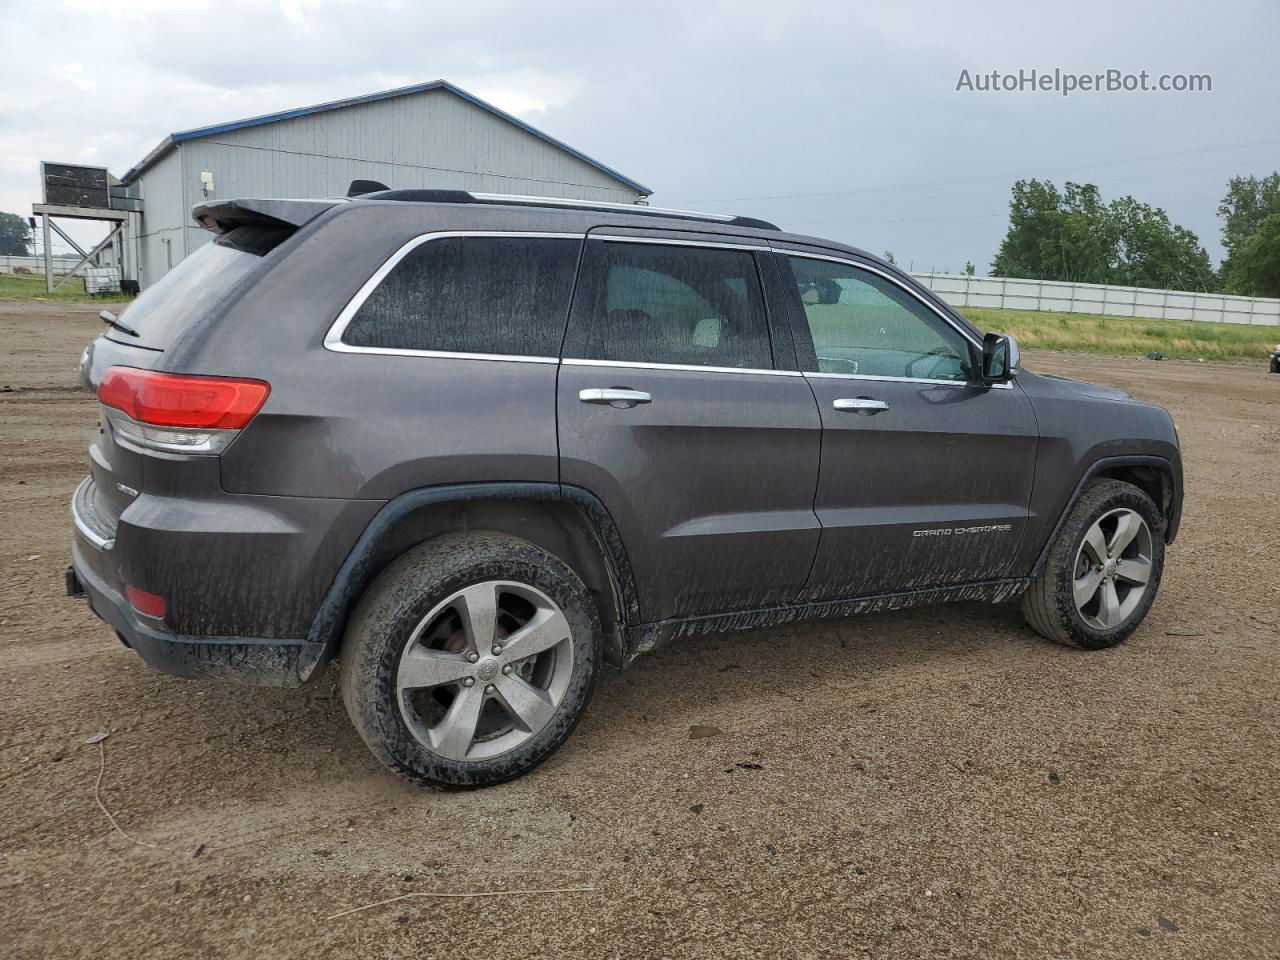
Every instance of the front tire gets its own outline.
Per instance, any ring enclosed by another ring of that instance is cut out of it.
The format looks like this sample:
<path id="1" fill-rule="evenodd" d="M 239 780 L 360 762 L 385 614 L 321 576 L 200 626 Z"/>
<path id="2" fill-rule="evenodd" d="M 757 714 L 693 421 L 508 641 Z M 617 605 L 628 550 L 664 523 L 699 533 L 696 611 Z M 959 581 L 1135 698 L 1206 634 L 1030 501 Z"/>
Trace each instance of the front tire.
<path id="1" fill-rule="evenodd" d="M 600 662 L 599 621 L 590 593 L 577 575 L 558 558 L 525 541 L 492 532 L 449 535 L 411 549 L 382 571 L 361 599 L 348 625 L 341 656 L 341 684 L 346 708 L 361 738 L 384 764 L 415 783 L 460 790 L 492 785 L 523 775 L 552 754 L 574 729 L 593 693 Z"/>
<path id="2" fill-rule="evenodd" d="M 1164 562 L 1164 520 L 1151 498 L 1138 487 L 1121 481 L 1106 479 L 1094 482 L 1078 500 L 1054 542 L 1042 570 L 1021 598 L 1021 610 L 1030 627 L 1049 640 L 1093 650 L 1108 648 L 1123 642 L 1145 618 L 1158 590 Z"/>

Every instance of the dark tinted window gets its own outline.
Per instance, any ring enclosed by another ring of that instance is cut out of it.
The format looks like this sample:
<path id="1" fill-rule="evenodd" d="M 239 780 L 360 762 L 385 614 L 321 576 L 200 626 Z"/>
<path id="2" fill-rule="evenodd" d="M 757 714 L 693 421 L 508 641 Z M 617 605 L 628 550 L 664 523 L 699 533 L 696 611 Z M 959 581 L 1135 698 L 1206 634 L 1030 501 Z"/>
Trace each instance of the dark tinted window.
<path id="1" fill-rule="evenodd" d="M 565 356 L 589 359 L 748 368 L 772 368 L 767 323 L 753 254 L 748 251 L 669 245 L 596 241 L 588 244 L 576 302 L 572 337 Z"/>
<path id="2" fill-rule="evenodd" d="M 360 307 L 343 334 L 343 342 L 357 346 L 506 355 L 557 356 L 563 334 L 580 240 L 522 237 L 453 237 L 426 241 L 406 254 Z"/>
<path id="3" fill-rule="evenodd" d="M 264 256 L 287 238 L 293 231 L 257 225 L 245 225 L 234 229 L 203 245 L 143 292 L 120 316 L 121 321 L 140 335 L 136 338 L 112 328 L 105 331 L 109 338 L 136 345 L 159 349 L 167 348 L 182 331 L 213 311 L 217 304 L 241 288 L 251 272 L 261 264 Z"/>

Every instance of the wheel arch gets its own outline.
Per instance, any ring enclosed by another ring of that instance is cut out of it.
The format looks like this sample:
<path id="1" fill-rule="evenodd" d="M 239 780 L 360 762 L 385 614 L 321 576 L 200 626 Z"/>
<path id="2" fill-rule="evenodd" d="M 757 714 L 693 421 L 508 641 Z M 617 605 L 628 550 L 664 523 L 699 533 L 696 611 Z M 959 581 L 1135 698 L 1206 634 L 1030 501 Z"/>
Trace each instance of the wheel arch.
<path id="1" fill-rule="evenodd" d="M 421 488 L 401 494 L 384 505 L 362 533 L 335 576 L 312 623 L 308 639 L 324 645 L 323 663 L 337 655 L 349 615 L 370 583 L 392 560 L 418 544 L 458 531 L 497 532 L 527 540 L 561 559 L 581 577 L 595 600 L 603 631 L 605 660 L 619 667 L 625 662 L 624 628 L 639 621 L 639 602 L 627 552 L 610 514 L 601 502 L 588 491 L 571 485 L 528 483 L 464 484 Z"/>
<path id="2" fill-rule="evenodd" d="M 1180 466 L 1166 458 L 1147 455 L 1105 457 L 1094 462 L 1082 475 L 1046 540 L 1042 545 L 1030 575 L 1034 577 L 1039 574 L 1054 543 L 1072 510 L 1090 484 L 1097 479 L 1115 479 L 1130 483 L 1147 493 L 1160 510 L 1165 520 L 1164 541 L 1169 544 L 1174 541 L 1181 518 L 1182 482 Z"/>

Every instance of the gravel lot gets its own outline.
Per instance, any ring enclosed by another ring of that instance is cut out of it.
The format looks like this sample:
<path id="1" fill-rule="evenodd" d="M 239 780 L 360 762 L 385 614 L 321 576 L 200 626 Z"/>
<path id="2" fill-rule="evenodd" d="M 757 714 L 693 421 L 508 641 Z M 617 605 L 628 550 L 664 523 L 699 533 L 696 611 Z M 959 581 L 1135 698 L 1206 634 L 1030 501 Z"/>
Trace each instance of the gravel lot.
<path id="1" fill-rule="evenodd" d="M 1280 951 L 1280 792 L 1277 788 L 1280 562 L 1280 379 L 1254 367 L 1032 353 L 1028 367 L 1121 386 L 1170 408 L 1180 426 L 1187 460 L 1186 518 L 1153 613 L 1126 646 L 1093 654 L 1058 648 L 1031 635 L 1014 608 L 964 604 L 688 641 L 607 676 L 580 729 L 548 764 L 516 783 L 472 794 L 434 794 L 404 785 L 374 762 L 347 722 L 331 673 L 308 691 L 257 690 L 187 682 L 154 673 L 62 589 L 69 539 L 68 499 L 84 471 L 96 404 L 74 388 L 77 351 L 98 329 L 94 308 L 0 301 L 0 562 L 0 894 L 0 955 L 22 957 L 857 957 L 1276 957 Z M 429 895 L 567 888 L 588 890 L 472 899 Z M 330 920 L 333 913 L 407 894 L 416 896 Z M 101 769 L 101 799 L 129 838 L 116 831 L 94 798 Z M 693 724 L 721 732 L 691 740 Z"/>

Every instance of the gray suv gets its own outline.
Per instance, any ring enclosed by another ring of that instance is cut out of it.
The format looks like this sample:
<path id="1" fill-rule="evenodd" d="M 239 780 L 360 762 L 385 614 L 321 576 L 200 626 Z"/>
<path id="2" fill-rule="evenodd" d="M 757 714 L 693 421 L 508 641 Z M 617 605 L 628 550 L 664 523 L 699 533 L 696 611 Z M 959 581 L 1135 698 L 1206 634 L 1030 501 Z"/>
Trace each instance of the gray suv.
<path id="1" fill-rule="evenodd" d="M 639 207 L 438 191 L 380 191 L 332 200 L 241 200 L 197 205 L 193 216 L 216 236 L 132 303 L 85 352 L 82 375 L 101 401 L 101 424 L 90 448 L 91 472 L 73 496 L 74 550 L 67 585 L 153 667 L 179 676 L 296 686 L 338 660 L 345 704 L 360 735 L 383 763 L 415 782 L 453 788 L 491 785 L 527 772 L 562 744 L 585 710 L 603 661 L 620 667 L 669 640 L 706 633 L 954 600 L 1019 601 L 1032 629 L 1051 639 L 1095 650 L 1124 641 L 1150 609 L 1180 517 L 1182 473 L 1178 440 L 1169 414 L 1113 390 L 1020 370 L 1013 340 L 981 331 L 892 264 L 834 242 L 786 233 L 762 221 Z"/>

